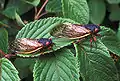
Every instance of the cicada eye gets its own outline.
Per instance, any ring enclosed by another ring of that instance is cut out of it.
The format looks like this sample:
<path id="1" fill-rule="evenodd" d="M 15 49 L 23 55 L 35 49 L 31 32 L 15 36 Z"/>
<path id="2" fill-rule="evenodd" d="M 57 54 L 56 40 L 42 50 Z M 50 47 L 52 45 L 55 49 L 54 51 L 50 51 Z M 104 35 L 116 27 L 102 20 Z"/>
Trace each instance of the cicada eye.
<path id="1" fill-rule="evenodd" d="M 52 38 L 49 38 L 49 40 L 52 40 Z"/>
<path id="2" fill-rule="evenodd" d="M 99 29 L 97 28 L 95 28 L 94 33 L 98 33 L 99 31 Z"/>
<path id="3" fill-rule="evenodd" d="M 50 43 L 51 42 L 46 42 L 46 46 L 48 46 Z"/>

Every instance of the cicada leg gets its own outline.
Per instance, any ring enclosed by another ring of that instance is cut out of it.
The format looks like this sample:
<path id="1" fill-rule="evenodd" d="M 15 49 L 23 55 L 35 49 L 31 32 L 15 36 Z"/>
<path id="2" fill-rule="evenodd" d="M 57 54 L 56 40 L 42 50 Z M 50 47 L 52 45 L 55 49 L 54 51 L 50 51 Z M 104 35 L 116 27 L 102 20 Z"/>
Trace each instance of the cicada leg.
<path id="1" fill-rule="evenodd" d="M 57 47 L 57 46 L 54 42 L 52 45 L 48 47 L 48 50 L 50 50 L 54 51 L 53 46 Z"/>
<path id="2" fill-rule="evenodd" d="M 6 54 L 1 50 L 0 49 L 0 55 L 1 53 L 4 57 Z"/>
<path id="3" fill-rule="evenodd" d="M 97 36 L 101 37 L 101 35 L 96 33 L 95 36 Z"/>
<path id="4" fill-rule="evenodd" d="M 74 44 L 75 43 L 76 44 L 80 42 L 86 38 L 83 38 L 79 39 L 72 43 Z"/>
<path id="5" fill-rule="evenodd" d="M 52 48 L 52 46 L 50 46 L 46 49 L 51 50 Z"/>
<path id="6" fill-rule="evenodd" d="M 9 59 L 10 58 L 16 56 L 16 54 L 6 54 L 4 57 Z"/>
<path id="7" fill-rule="evenodd" d="M 90 38 L 90 46 L 92 49 L 92 46 L 93 38 Z"/>
<path id="8" fill-rule="evenodd" d="M 0 51 L 0 55 L 1 53 L 4 57 L 9 59 L 9 58 L 17 55 L 14 54 L 8 54 L 4 53 L 1 49 Z"/>
<path id="9" fill-rule="evenodd" d="M 91 35 L 90 42 L 90 46 L 92 51 L 93 44 L 92 44 L 94 41 L 95 45 L 96 49 L 97 48 L 97 44 L 96 43 L 97 39 L 95 35 Z"/>

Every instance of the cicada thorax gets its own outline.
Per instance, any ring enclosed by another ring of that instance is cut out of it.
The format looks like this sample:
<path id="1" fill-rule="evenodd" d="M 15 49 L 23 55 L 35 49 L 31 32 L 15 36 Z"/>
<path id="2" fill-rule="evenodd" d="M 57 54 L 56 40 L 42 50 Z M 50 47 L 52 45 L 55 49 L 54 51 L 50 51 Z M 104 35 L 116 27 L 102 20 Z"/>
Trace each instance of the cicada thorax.
<path id="1" fill-rule="evenodd" d="M 51 39 L 44 38 L 38 39 L 22 38 L 20 39 L 15 39 L 14 44 L 12 46 L 12 50 L 11 48 L 12 52 L 14 52 L 18 54 L 28 54 L 32 53 L 40 51 L 38 52 L 40 52 L 45 49 L 48 48 L 50 48 L 52 45 L 53 44 Z"/>

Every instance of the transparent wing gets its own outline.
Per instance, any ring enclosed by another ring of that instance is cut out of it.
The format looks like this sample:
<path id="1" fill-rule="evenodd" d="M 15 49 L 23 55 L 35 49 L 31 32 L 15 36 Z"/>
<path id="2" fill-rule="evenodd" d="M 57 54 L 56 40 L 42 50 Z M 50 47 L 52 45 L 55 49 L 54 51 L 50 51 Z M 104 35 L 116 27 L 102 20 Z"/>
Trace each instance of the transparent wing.
<path id="1" fill-rule="evenodd" d="M 58 25 L 54 28 L 53 29 L 50 33 L 52 36 L 60 38 L 63 37 L 71 39 L 75 39 L 82 38 L 91 34 L 91 31 L 87 29 L 81 25 L 74 24 L 68 23 L 64 23 L 59 25 Z"/>
<path id="2" fill-rule="evenodd" d="M 22 38 L 20 39 L 15 39 L 14 43 L 12 44 L 12 48 L 11 49 L 16 52 L 21 53 L 25 53 L 26 54 L 30 53 L 35 52 L 43 48 L 43 44 L 38 42 L 36 39 Z"/>

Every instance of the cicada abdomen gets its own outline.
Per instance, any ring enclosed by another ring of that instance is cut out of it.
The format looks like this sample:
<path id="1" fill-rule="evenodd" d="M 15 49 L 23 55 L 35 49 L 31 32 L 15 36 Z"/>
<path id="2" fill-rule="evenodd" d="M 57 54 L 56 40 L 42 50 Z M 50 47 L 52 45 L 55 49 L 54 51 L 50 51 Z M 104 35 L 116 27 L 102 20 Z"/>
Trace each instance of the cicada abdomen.
<path id="1" fill-rule="evenodd" d="M 13 44 L 11 49 L 12 51 L 13 52 L 17 54 L 28 54 L 36 52 L 40 51 L 39 52 L 45 49 L 50 48 L 53 44 L 51 39 L 46 38 L 34 39 L 26 38 L 23 38 L 19 39 L 15 39 L 14 44 Z"/>

